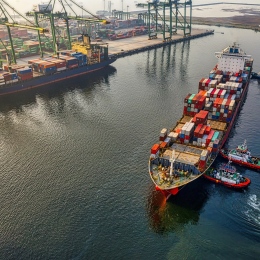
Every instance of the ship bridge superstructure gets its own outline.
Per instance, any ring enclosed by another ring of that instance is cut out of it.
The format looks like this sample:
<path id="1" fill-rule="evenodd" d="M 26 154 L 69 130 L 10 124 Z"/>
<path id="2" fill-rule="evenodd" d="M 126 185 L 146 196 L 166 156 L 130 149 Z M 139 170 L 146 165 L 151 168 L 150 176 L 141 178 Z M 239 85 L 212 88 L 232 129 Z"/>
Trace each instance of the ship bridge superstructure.
<path id="1" fill-rule="evenodd" d="M 243 70 L 245 65 L 246 61 L 251 59 L 251 55 L 248 55 L 241 49 L 237 43 L 235 43 L 231 46 L 229 46 L 221 51 L 222 52 L 216 52 L 215 55 L 218 59 L 218 69 L 224 71 L 229 72 L 236 73 Z"/>

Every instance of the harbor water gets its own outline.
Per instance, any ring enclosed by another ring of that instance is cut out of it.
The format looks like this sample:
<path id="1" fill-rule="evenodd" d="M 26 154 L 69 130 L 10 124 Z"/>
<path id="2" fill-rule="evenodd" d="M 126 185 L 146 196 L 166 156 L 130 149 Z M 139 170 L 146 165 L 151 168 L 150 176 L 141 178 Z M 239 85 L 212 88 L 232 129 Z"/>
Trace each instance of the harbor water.
<path id="1" fill-rule="evenodd" d="M 259 259 L 260 251 L 260 173 L 237 166 L 239 172 L 250 178 L 252 183 L 244 192 L 234 191 L 207 181 L 201 178 L 182 189 L 178 195 L 165 202 L 161 194 L 156 191 L 148 173 L 148 159 L 152 145 L 158 141 L 160 129 L 173 127 L 182 114 L 184 97 L 189 93 L 197 93 L 199 80 L 209 75 L 217 61 L 214 53 L 237 41 L 243 49 L 254 57 L 254 72 L 260 72 L 259 32 L 231 28 L 207 27 L 216 31 L 213 35 L 159 48 L 119 59 L 108 69 L 55 86 L 7 97 L 1 97 L 0 104 L 0 223 L 0 259 L 7 259 Z M 234 147 L 246 140 L 253 155 L 260 155 L 259 113 L 260 85 L 256 80 L 251 80 L 247 97 L 226 147 Z"/>

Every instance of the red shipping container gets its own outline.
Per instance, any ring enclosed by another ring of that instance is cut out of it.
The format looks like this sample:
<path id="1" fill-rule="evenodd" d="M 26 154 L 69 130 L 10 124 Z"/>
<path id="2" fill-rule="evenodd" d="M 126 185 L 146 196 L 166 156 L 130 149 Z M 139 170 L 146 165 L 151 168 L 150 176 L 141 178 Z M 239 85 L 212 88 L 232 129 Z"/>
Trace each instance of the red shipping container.
<path id="1" fill-rule="evenodd" d="M 199 103 L 199 109 L 201 109 L 205 106 L 206 100 L 206 96 L 202 96 L 200 99 L 198 105 Z"/>
<path id="2" fill-rule="evenodd" d="M 225 105 L 225 109 L 228 109 L 231 101 L 231 99 L 228 99 Z"/>
<path id="3" fill-rule="evenodd" d="M 200 111 L 196 116 L 197 118 L 206 119 L 208 116 L 208 111 L 204 110 L 200 110 Z"/>
<path id="4" fill-rule="evenodd" d="M 185 135 L 185 140 L 190 140 L 190 136 L 189 135 Z"/>
<path id="5" fill-rule="evenodd" d="M 216 90 L 217 89 L 213 89 L 211 93 L 210 92 L 210 97 L 213 97 Z"/>
<path id="6" fill-rule="evenodd" d="M 183 109 L 184 115 L 187 111 L 187 108 L 188 107 L 184 106 L 184 111 Z"/>
<path id="7" fill-rule="evenodd" d="M 205 130 L 205 134 L 209 135 L 208 134 L 210 133 L 211 129 L 210 125 L 209 127 L 208 125 Z"/>
<path id="8" fill-rule="evenodd" d="M 221 95 L 223 91 L 221 88 L 219 92 L 217 95 L 218 98 L 221 98 Z"/>
<path id="9" fill-rule="evenodd" d="M 207 87 L 211 81 L 211 79 L 208 79 L 205 84 Z"/>
<path id="10" fill-rule="evenodd" d="M 164 141 L 166 137 L 167 136 L 160 136 L 159 139 L 160 141 Z"/>
<path id="11" fill-rule="evenodd" d="M 233 111 L 231 110 L 229 110 L 227 114 L 228 119 L 229 118 L 233 115 Z"/>
<path id="12" fill-rule="evenodd" d="M 199 169 L 204 170 L 206 166 L 206 161 L 204 161 L 200 160 L 199 163 Z"/>
<path id="13" fill-rule="evenodd" d="M 211 130 L 209 134 L 208 135 L 207 139 L 206 140 L 207 143 L 209 144 L 215 132 L 214 130 Z"/>
<path id="14" fill-rule="evenodd" d="M 205 132 L 207 126 L 205 125 L 203 125 L 200 130 L 198 136 L 200 138 L 202 138 Z"/>
<path id="15" fill-rule="evenodd" d="M 159 144 L 154 144 L 152 148 L 151 149 L 151 154 L 156 154 L 158 152 L 160 147 Z"/>
<path id="16" fill-rule="evenodd" d="M 24 80 L 28 80 L 33 78 L 33 74 L 31 73 L 27 73 L 29 74 L 22 74 L 18 76 L 18 79 L 23 81 Z"/>
<path id="17" fill-rule="evenodd" d="M 199 82 L 199 89 L 203 89 L 204 91 L 205 87 L 205 83 L 204 85 L 203 83 L 205 79 L 206 78 L 202 78 Z"/>
<path id="18" fill-rule="evenodd" d="M 201 129 L 203 125 L 201 124 L 200 124 L 195 128 L 194 135 L 195 137 L 199 137 L 199 132 Z"/>

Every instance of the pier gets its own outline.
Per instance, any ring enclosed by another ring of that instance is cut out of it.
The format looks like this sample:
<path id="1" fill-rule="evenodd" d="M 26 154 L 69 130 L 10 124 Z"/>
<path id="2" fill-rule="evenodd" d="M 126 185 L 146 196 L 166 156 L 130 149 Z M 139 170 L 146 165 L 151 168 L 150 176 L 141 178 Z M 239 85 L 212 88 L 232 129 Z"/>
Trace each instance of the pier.
<path id="1" fill-rule="evenodd" d="M 145 35 L 116 40 L 112 41 L 104 41 L 104 43 L 108 44 L 109 48 L 109 54 L 117 56 L 118 58 L 130 55 L 148 50 L 157 48 L 168 45 L 186 41 L 197 38 L 207 36 L 213 34 L 214 34 L 214 30 L 212 30 L 192 29 L 192 32 L 190 36 L 185 36 L 184 38 L 183 34 L 179 33 L 173 35 L 172 39 L 163 42 L 163 38 L 161 34 L 157 34 L 157 38 L 149 40 L 147 35 Z"/>

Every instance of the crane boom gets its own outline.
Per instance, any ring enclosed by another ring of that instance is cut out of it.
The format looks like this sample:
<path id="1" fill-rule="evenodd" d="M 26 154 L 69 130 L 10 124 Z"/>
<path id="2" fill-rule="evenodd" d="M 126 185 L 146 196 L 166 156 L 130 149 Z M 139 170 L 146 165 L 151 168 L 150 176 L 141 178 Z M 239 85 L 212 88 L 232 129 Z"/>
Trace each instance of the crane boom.
<path id="1" fill-rule="evenodd" d="M 99 23 L 110 24 L 110 22 L 104 19 L 98 19 L 90 18 L 86 18 L 76 17 L 68 16 L 68 19 L 75 20 L 77 20 L 89 22 L 94 22 Z"/>
<path id="2" fill-rule="evenodd" d="M 14 23 L 10 23 L 7 22 L 3 23 L 3 24 L 10 27 L 15 27 L 24 28 L 28 29 L 35 30 L 39 31 L 41 33 L 45 33 L 49 32 L 49 30 L 41 27 L 37 27 L 33 26 L 25 25 Z"/>

